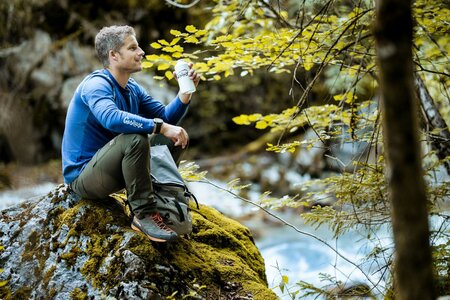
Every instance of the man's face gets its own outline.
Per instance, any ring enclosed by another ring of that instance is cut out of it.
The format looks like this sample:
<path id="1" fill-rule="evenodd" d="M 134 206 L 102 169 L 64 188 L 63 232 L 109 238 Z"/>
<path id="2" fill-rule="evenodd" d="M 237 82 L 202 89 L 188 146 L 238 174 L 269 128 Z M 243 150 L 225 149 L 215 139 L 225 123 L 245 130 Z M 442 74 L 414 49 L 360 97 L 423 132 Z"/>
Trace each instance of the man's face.
<path id="1" fill-rule="evenodd" d="M 131 73 L 138 72 L 142 70 L 141 62 L 145 53 L 139 46 L 135 36 L 131 35 L 124 39 L 124 44 L 117 53 L 117 62 L 116 66 L 123 71 Z"/>

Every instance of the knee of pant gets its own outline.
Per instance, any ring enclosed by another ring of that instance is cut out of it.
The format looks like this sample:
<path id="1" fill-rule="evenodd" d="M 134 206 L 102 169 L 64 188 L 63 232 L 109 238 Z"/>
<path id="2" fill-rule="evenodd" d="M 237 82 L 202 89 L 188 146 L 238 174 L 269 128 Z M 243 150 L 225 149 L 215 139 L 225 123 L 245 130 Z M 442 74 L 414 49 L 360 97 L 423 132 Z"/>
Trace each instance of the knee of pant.
<path id="1" fill-rule="evenodd" d="M 123 134 L 123 141 L 125 145 L 126 148 L 129 148 L 135 150 L 139 150 L 147 152 L 149 152 L 149 143 L 148 136 L 145 134 Z"/>

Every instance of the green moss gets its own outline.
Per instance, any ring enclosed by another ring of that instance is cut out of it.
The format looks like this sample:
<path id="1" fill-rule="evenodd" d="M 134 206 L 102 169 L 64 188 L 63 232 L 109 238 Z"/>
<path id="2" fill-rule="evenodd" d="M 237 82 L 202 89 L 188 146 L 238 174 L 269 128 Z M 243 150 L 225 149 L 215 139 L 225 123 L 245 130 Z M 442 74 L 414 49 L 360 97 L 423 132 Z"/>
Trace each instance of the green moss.
<path id="1" fill-rule="evenodd" d="M 11 290 L 8 284 L 5 285 L 0 287 L 0 299 L 5 300 L 10 300 L 12 299 Z"/>
<path id="2" fill-rule="evenodd" d="M 72 300 L 85 300 L 89 299 L 88 296 L 87 292 L 82 290 L 78 288 L 76 288 L 71 292 L 71 296 L 70 294 Z"/>
<path id="3" fill-rule="evenodd" d="M 58 291 L 54 288 L 50 288 L 52 289 L 48 290 L 46 299 L 52 299 L 56 296 L 57 292 Z"/>
<path id="4" fill-rule="evenodd" d="M 53 275 L 55 270 L 56 270 L 56 266 L 52 265 L 49 269 L 44 275 L 43 282 L 44 288 L 46 289 Z"/>
<path id="5" fill-rule="evenodd" d="M 157 259 L 160 254 L 151 242 L 149 242 L 148 238 L 142 234 L 137 233 L 139 234 L 137 234 L 131 238 L 127 246 L 128 250 L 129 250 L 138 256 L 142 259 L 146 261 L 151 262 L 156 259 Z"/>
<path id="6" fill-rule="evenodd" d="M 264 262 L 261 255 L 254 242 L 250 232 L 247 228 L 232 219 L 226 218 L 214 209 L 202 206 L 200 212 L 193 212 L 193 218 L 195 233 L 192 238 L 207 245 L 213 245 L 217 248 L 222 248 L 224 252 L 231 252 L 238 255 L 240 259 L 246 262 L 262 279 L 266 280 Z"/>
<path id="7" fill-rule="evenodd" d="M 75 264 L 78 257 L 81 252 L 82 254 L 82 252 L 78 247 L 74 246 L 68 253 L 62 253 L 59 257 L 64 260 L 65 260 L 68 266 L 72 266 Z"/>
<path id="8" fill-rule="evenodd" d="M 13 294 L 12 299 L 30 299 L 31 297 L 32 287 L 22 286 Z"/>
<path id="9" fill-rule="evenodd" d="M 25 244 L 24 250 L 22 254 L 22 261 L 24 262 L 33 260 L 35 255 L 35 249 L 34 247 L 38 244 L 39 236 L 37 232 L 35 231 L 33 231 L 29 236 L 27 241 Z"/>

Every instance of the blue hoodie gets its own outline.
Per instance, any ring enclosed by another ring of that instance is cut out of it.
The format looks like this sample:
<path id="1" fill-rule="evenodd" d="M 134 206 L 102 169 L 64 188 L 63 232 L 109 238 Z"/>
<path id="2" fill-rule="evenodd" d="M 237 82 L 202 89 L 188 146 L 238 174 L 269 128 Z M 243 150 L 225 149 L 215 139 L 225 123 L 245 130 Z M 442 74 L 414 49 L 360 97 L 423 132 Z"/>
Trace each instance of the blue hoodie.
<path id="1" fill-rule="evenodd" d="M 124 90 L 107 69 L 95 71 L 86 77 L 77 88 L 68 108 L 62 144 L 62 164 L 64 180 L 67 185 L 77 178 L 85 166 L 99 149 L 116 136 L 122 133 L 142 133 L 147 134 L 152 133 L 154 126 L 153 118 L 160 118 L 170 124 L 177 124 L 183 117 L 187 111 L 188 105 L 181 102 L 178 96 L 166 106 L 153 98 L 134 80 L 130 78 Z"/>

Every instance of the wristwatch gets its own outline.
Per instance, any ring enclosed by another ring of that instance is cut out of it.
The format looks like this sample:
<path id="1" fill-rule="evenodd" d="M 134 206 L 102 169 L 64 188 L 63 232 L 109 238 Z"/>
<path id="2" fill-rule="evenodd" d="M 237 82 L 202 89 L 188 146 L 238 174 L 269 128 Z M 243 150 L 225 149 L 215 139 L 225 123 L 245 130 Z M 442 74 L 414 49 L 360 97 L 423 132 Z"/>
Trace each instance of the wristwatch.
<path id="1" fill-rule="evenodd" d="M 164 122 L 162 119 L 158 118 L 155 118 L 153 119 L 154 123 L 154 128 L 153 133 L 155 134 L 159 134 L 161 130 L 161 128 Z"/>

